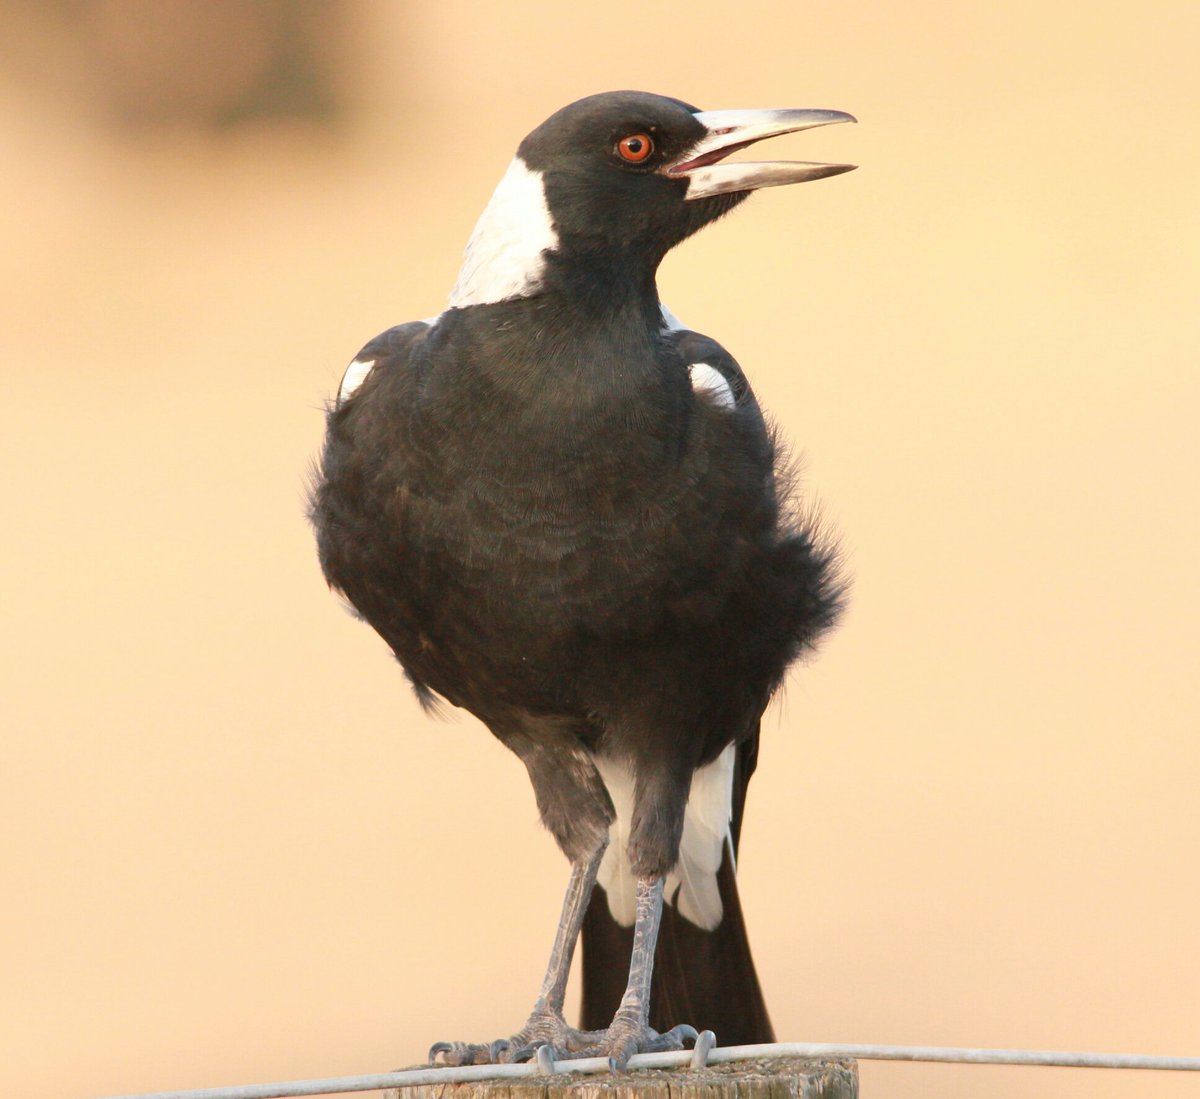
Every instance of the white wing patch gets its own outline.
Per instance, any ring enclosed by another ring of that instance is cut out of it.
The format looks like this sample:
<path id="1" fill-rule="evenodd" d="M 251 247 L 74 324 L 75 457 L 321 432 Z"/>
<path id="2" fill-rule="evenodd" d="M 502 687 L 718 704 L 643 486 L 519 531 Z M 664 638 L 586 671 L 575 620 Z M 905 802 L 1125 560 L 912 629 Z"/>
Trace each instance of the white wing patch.
<path id="1" fill-rule="evenodd" d="M 363 383 L 375 364 L 375 359 L 356 360 L 349 365 L 344 374 L 339 387 L 337 399 L 338 404 L 343 403 L 351 397 Z"/>
<path id="2" fill-rule="evenodd" d="M 696 363 L 689 366 L 691 382 L 694 392 L 707 397 L 720 407 L 735 408 L 736 400 L 730 384 L 721 372 L 710 365 L 703 363 Z"/>
<path id="3" fill-rule="evenodd" d="M 696 363 L 689 366 L 691 383 L 694 392 L 707 398 L 720 407 L 725 408 L 735 408 L 736 399 L 731 386 L 719 370 L 705 363 Z M 687 331 L 688 327 L 664 305 L 660 301 L 660 311 L 662 319 L 662 327 L 667 331 Z"/>
<path id="4" fill-rule="evenodd" d="M 361 386 L 378 361 L 374 359 L 355 359 L 347 368 L 340 383 L 336 403 L 340 405 L 351 397 Z M 425 319 L 420 322 L 432 328 L 436 326 L 441 319 L 442 313 Z"/>
<path id="5" fill-rule="evenodd" d="M 476 224 L 466 249 L 463 264 L 449 299 L 450 308 L 492 303 L 534 295 L 541 289 L 546 265 L 544 251 L 557 249 L 558 239 L 548 207 L 541 173 L 530 170 L 520 157 L 515 156 Z"/>
<path id="6" fill-rule="evenodd" d="M 682 916 L 705 930 L 713 930 L 721 921 L 723 910 L 717 884 L 717 875 L 727 843 L 732 857 L 730 828 L 736 747 L 730 744 L 717 759 L 694 773 L 685 815 L 678 866 L 667 876 L 664 898 L 674 904 Z M 635 919 L 635 884 L 627 852 L 633 804 L 634 778 L 622 763 L 602 756 L 594 760 L 613 801 L 617 817 L 610 830 L 610 842 L 599 869 L 598 882 L 605 887 L 611 916 L 622 926 L 632 926 Z"/>
<path id="7" fill-rule="evenodd" d="M 677 318 L 665 305 L 660 302 L 660 310 L 662 317 L 663 327 L 669 331 L 683 331 L 688 330 L 686 325 Z"/>

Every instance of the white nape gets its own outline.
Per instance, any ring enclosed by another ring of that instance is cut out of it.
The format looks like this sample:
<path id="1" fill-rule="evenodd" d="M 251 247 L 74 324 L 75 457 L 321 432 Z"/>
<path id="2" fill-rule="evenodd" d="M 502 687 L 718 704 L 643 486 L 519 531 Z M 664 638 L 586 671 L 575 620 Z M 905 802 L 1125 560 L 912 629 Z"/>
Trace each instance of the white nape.
<path id="1" fill-rule="evenodd" d="M 375 359 L 359 360 L 355 359 L 347 368 L 340 383 L 336 403 L 341 404 L 350 398 L 362 384 L 375 364 Z"/>
<path id="2" fill-rule="evenodd" d="M 712 762 L 694 773 L 687 803 L 678 864 L 667 877 L 663 897 L 675 905 L 682 916 L 703 929 L 712 931 L 720 922 L 724 911 L 716 879 L 727 844 L 733 857 L 730 827 L 736 747 L 731 744 Z M 610 841 L 598 871 L 598 881 L 605 889 L 611 916 L 622 926 L 632 926 L 636 916 L 635 883 L 627 852 L 633 807 L 634 779 L 625 764 L 610 757 L 597 757 L 595 763 L 613 802 L 617 818 L 610 829 Z"/>
<path id="3" fill-rule="evenodd" d="M 690 378 L 694 393 L 705 395 L 720 407 L 733 408 L 737 403 L 731 387 L 722 373 L 714 367 L 704 363 L 696 363 L 689 366 Z"/>
<path id="4" fill-rule="evenodd" d="M 530 169 L 520 157 L 514 157 L 477 223 L 466 248 L 463 264 L 449 299 L 450 308 L 493 303 L 532 295 L 541 288 L 546 265 L 544 253 L 558 247 L 558 237 L 547 205 L 542 174 Z"/>

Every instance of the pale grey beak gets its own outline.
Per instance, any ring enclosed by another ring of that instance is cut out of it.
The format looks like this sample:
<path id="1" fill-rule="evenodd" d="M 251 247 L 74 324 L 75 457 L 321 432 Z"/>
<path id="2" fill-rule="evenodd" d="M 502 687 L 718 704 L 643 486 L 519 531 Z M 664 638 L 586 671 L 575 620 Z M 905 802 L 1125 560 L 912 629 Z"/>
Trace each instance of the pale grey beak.
<path id="1" fill-rule="evenodd" d="M 779 161 L 722 163 L 726 156 L 765 138 L 832 124 L 858 121 L 851 115 L 840 111 L 816 109 L 752 109 L 697 112 L 694 116 L 708 132 L 680 158 L 662 169 L 668 176 L 688 179 L 688 190 L 684 198 L 691 200 L 726 193 L 747 191 L 823 178 L 852 170 L 856 165 Z"/>

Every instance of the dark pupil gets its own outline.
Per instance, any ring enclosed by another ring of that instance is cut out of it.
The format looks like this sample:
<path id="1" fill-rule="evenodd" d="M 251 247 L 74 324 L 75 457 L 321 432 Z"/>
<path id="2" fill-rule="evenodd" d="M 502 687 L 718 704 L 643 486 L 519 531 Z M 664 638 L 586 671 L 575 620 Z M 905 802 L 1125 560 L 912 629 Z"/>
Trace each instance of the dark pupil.
<path id="1" fill-rule="evenodd" d="M 641 139 L 637 138 L 632 138 L 627 141 L 627 149 L 631 154 L 636 155 L 641 154 L 643 147 L 643 143 Z"/>

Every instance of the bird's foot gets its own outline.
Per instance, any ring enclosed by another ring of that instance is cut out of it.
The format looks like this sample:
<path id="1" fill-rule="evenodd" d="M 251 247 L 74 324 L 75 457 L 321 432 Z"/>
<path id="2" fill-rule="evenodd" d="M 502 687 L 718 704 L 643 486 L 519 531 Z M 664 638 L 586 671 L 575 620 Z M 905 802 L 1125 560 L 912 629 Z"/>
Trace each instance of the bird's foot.
<path id="1" fill-rule="evenodd" d="M 501 1039 L 485 1044 L 458 1042 L 437 1042 L 429 1050 L 429 1062 L 451 1065 L 514 1063 L 531 1060 L 542 1045 L 550 1047 L 552 1058 L 564 1059 L 590 1055 L 579 1051 L 596 1049 L 605 1037 L 606 1031 L 583 1031 L 569 1026 L 559 1014 L 547 1010 L 534 1012 L 522 1029 L 507 1039 Z"/>
<path id="2" fill-rule="evenodd" d="M 548 1047 L 551 1060 L 571 1060 L 594 1057 L 607 1057 L 612 1071 L 623 1071 L 634 1054 L 684 1049 L 686 1042 L 695 1042 L 698 1032 L 689 1025 L 681 1024 L 661 1034 L 641 1022 L 618 1015 L 607 1030 L 585 1031 L 570 1027 L 561 1016 L 551 1012 L 535 1012 L 522 1030 L 510 1037 L 485 1044 L 458 1042 L 437 1042 L 430 1048 L 429 1062 L 458 1066 L 471 1064 L 514 1063 L 531 1060 L 542 1046 Z"/>
<path id="3" fill-rule="evenodd" d="M 698 1036 L 697 1031 L 691 1025 L 681 1024 L 661 1034 L 639 1020 L 630 1020 L 619 1013 L 608 1029 L 599 1033 L 601 1041 L 585 1051 L 569 1054 L 570 1058 L 599 1056 L 608 1058 L 610 1070 L 614 1072 L 624 1071 L 631 1057 L 636 1054 L 685 1049 L 685 1042 L 695 1043 Z"/>

